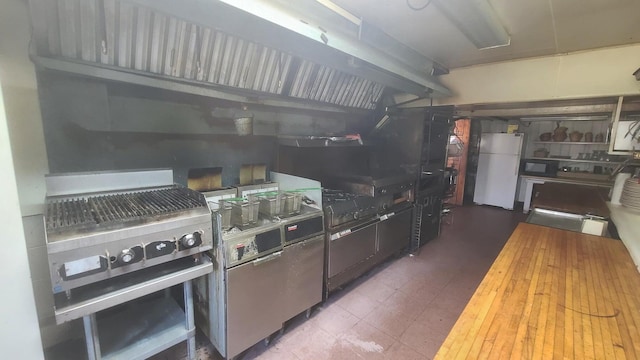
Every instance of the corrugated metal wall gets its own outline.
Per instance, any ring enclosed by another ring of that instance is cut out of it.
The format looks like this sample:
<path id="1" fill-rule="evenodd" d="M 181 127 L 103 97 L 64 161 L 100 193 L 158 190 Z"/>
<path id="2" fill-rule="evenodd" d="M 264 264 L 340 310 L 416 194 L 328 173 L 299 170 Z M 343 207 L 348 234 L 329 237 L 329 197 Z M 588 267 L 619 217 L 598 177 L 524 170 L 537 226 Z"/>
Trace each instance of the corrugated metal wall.
<path id="1" fill-rule="evenodd" d="M 286 53 L 257 43 L 118 0 L 30 0 L 32 19 L 45 19 L 45 24 L 34 24 L 38 54 L 42 56 L 62 57 L 207 83 L 334 104 L 353 108 L 374 109 L 385 86 L 302 59 L 297 59 Z M 294 62 L 300 66 L 291 66 Z"/>

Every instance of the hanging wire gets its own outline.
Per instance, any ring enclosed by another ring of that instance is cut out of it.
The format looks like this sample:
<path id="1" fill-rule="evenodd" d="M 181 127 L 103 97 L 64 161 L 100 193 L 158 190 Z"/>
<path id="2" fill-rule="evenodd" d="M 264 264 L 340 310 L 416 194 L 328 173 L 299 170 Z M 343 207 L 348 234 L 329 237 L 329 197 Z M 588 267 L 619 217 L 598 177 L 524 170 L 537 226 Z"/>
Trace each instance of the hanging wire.
<path id="1" fill-rule="evenodd" d="M 432 0 L 429 0 L 424 4 L 420 6 L 415 6 L 411 4 L 410 0 L 406 0 L 406 3 L 408 7 L 412 10 L 416 11 L 420 11 L 426 8 L 431 4 Z"/>

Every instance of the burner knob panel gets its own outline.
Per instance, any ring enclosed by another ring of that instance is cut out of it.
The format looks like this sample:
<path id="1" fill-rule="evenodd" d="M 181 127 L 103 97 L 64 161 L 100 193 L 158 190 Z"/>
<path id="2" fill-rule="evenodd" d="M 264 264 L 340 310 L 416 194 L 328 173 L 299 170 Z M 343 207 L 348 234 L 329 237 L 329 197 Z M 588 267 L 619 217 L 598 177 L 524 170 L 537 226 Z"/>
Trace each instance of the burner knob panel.
<path id="1" fill-rule="evenodd" d="M 110 257 L 111 265 L 112 269 L 131 264 L 141 261 L 144 257 L 144 251 L 142 246 L 135 246 L 123 250 L 113 256 Z"/>
<path id="2" fill-rule="evenodd" d="M 196 241 L 195 236 L 192 234 L 187 234 L 182 237 L 181 240 L 182 245 L 186 247 L 193 247 Z"/>
<path id="3" fill-rule="evenodd" d="M 122 250 L 119 256 L 119 261 L 125 264 L 131 263 L 134 259 L 135 258 L 135 254 L 132 249 L 124 249 L 126 250 Z"/>
<path id="4" fill-rule="evenodd" d="M 180 249 L 185 249 L 192 248 L 198 246 L 202 243 L 201 237 L 201 233 L 197 230 L 196 232 L 184 235 L 179 239 Z"/>

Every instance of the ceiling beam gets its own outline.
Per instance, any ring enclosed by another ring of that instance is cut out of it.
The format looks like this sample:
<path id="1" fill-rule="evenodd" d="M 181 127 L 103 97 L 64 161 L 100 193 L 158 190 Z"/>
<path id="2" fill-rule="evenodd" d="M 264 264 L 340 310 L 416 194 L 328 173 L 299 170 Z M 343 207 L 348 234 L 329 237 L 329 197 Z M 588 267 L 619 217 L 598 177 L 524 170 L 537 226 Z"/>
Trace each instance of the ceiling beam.
<path id="1" fill-rule="evenodd" d="M 290 8 L 273 1 L 263 0 L 184 0 L 179 2 L 172 0 L 128 0 L 132 2 L 168 14 L 272 47 L 320 64 L 391 87 L 397 90 L 420 96 L 434 92 L 442 96 L 451 96 L 450 91 L 429 75 L 414 69 L 385 52 L 366 44 L 354 37 L 334 28 L 331 23 L 321 24 L 314 23 L 310 16 L 294 12 Z"/>
<path id="2" fill-rule="evenodd" d="M 517 108 L 485 108 L 475 109 L 467 107 L 461 108 L 456 108 L 454 115 L 462 117 L 543 117 L 569 115 L 576 116 L 574 115 L 603 114 L 611 114 L 617 109 L 617 104 L 612 103 L 609 104 L 575 105 L 565 106 L 553 106 L 539 107 Z M 622 111 L 640 111 L 640 103 L 622 104 Z"/>
<path id="3" fill-rule="evenodd" d="M 612 113 L 616 106 L 615 104 L 599 104 L 595 105 L 560 106 L 535 107 L 525 108 L 501 108 L 492 109 L 488 108 L 478 109 L 457 109 L 453 112 L 456 116 L 469 117 L 508 117 L 531 116 L 549 116 L 554 115 L 597 114 Z"/>

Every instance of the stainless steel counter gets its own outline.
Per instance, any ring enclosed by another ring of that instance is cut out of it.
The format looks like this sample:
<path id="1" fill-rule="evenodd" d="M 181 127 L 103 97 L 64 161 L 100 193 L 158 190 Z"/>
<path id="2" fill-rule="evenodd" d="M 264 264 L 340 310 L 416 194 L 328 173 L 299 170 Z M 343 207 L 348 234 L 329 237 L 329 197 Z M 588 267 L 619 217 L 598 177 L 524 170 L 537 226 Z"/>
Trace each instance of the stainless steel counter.
<path id="1" fill-rule="evenodd" d="M 526 221 L 528 223 L 562 229 L 579 232 L 581 231 L 584 216 L 544 209 L 534 208 L 530 213 Z"/>
<path id="2" fill-rule="evenodd" d="M 561 229 L 595 235 L 610 237 L 608 230 L 608 221 L 601 217 L 590 215 L 581 215 L 558 211 L 539 208 L 534 208 L 530 213 L 526 221 L 528 223 Z"/>

